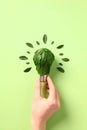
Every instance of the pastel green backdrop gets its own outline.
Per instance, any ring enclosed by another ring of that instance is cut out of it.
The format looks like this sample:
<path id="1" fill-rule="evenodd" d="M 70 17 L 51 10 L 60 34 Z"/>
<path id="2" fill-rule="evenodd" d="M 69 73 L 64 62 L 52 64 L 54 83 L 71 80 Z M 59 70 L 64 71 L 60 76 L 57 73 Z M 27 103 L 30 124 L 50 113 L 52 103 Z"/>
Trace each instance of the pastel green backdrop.
<path id="1" fill-rule="evenodd" d="M 52 50 L 56 57 L 60 59 L 58 55 L 60 51 L 64 53 L 66 57 L 70 58 L 70 62 L 64 64 L 64 68 L 66 72 L 62 74 L 56 71 L 55 64 L 51 71 L 50 76 L 52 77 L 53 81 L 60 92 L 61 98 L 61 109 L 52 116 L 47 123 L 47 130 L 83 130 L 81 129 L 87 130 L 87 57 L 86 59 L 87 53 L 87 1 L 83 0 L 71 1 L 65 0 L 67 1 L 61 0 L 63 1 L 57 0 L 31 0 L 33 1 L 27 0 L 5 0 L 0 2 L 0 130 L 31 130 L 31 115 L 35 83 L 38 75 L 35 69 L 32 59 L 34 52 L 38 47 L 34 41 L 39 40 L 41 43 L 40 47 L 47 47 L 51 49 L 50 43 L 53 39 L 55 42 L 54 47 L 53 45 Z M 30 66 L 32 66 L 31 72 L 26 74 L 22 72 L 27 66 L 24 62 L 20 61 L 18 57 L 23 54 L 29 55 L 25 52 L 29 50 L 32 52 L 29 56 Z M 48 37 L 48 42 L 46 46 L 42 42 L 42 37 L 45 32 Z M 26 42 L 30 42 L 34 45 L 34 49 L 29 49 L 25 44 Z M 60 44 L 66 45 L 59 51 L 55 47 Z"/>

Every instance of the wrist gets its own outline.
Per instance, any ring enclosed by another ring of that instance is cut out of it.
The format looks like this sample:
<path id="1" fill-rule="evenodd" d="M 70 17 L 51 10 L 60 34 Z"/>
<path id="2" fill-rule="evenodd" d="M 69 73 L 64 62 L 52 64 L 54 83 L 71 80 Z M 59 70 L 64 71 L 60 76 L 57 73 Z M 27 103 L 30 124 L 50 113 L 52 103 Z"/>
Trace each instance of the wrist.
<path id="1" fill-rule="evenodd" d="M 32 127 L 32 130 L 46 130 L 46 122 L 45 121 L 41 121 L 37 119 L 32 119 L 31 123 Z"/>

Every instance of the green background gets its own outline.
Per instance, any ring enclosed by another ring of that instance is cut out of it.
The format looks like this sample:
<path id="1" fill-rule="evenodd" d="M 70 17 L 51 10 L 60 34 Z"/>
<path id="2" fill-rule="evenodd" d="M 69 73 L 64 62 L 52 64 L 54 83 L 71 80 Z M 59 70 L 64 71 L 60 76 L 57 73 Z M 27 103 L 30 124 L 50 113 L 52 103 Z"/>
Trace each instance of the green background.
<path id="1" fill-rule="evenodd" d="M 32 59 L 35 50 L 41 47 L 46 47 L 52 50 L 55 55 L 57 60 L 52 67 L 50 75 L 53 81 L 60 92 L 61 98 L 61 109 L 52 116 L 47 123 L 47 129 L 50 130 L 83 130 L 81 129 L 87 130 L 87 57 L 86 59 L 87 53 L 87 1 L 85 0 L 36 0 L 4 0 L 0 2 L 0 130 L 31 130 L 31 115 L 35 83 L 38 75 L 35 69 Z M 59 52 L 63 52 L 65 54 L 64 56 L 69 58 L 70 62 L 62 64 L 66 72 L 63 74 L 56 70 L 56 66 L 58 65 L 58 61 L 62 61 L 59 56 Z M 22 72 L 27 66 L 25 61 L 21 61 L 18 57 L 21 55 L 25 55 L 29 57 L 30 65 L 28 66 L 32 66 L 32 70 L 26 74 Z M 45 46 L 42 41 L 42 36 L 46 33 L 48 37 L 48 42 Z M 30 42 L 34 45 L 34 49 L 28 48 L 25 44 L 26 42 Z M 61 50 L 57 50 L 56 48 L 60 44 L 66 45 Z M 36 40 L 40 41 L 41 45 L 39 47 L 35 42 Z M 53 39 L 55 43 L 52 47 L 50 44 Z M 31 53 L 29 56 L 26 52 L 28 49 Z"/>

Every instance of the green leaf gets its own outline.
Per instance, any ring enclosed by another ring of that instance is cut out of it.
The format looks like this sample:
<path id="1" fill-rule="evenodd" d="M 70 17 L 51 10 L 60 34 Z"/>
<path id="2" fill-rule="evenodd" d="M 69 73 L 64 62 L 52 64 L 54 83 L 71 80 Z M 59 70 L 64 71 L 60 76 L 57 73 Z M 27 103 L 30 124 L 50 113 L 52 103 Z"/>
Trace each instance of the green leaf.
<path id="1" fill-rule="evenodd" d="M 60 57 L 61 56 L 65 55 L 63 53 L 59 53 Z"/>
<path id="2" fill-rule="evenodd" d="M 53 42 L 52 40 L 51 45 L 54 44 L 54 40 Z"/>
<path id="3" fill-rule="evenodd" d="M 24 72 L 29 72 L 31 69 L 31 67 L 26 69 L 25 68 Z"/>
<path id="4" fill-rule="evenodd" d="M 25 56 L 20 56 L 19 59 L 23 60 L 27 60 L 28 58 Z"/>
<path id="5" fill-rule="evenodd" d="M 34 63 L 36 67 L 36 69 L 40 75 L 45 75 L 49 74 L 50 70 L 50 66 L 51 66 L 55 58 L 54 55 L 49 49 L 45 48 L 40 48 L 42 49 L 38 49 L 35 53 L 33 59 Z"/>
<path id="6" fill-rule="evenodd" d="M 63 73 L 65 72 L 63 68 L 61 67 L 57 67 L 58 70 Z"/>
<path id="7" fill-rule="evenodd" d="M 29 53 L 31 52 L 27 51 L 28 54 L 31 54 Z"/>
<path id="8" fill-rule="evenodd" d="M 63 66 L 62 62 L 61 64 L 60 62 L 59 65 Z"/>
<path id="9" fill-rule="evenodd" d="M 60 45 L 56 48 L 58 49 L 61 49 L 64 45 Z"/>
<path id="10" fill-rule="evenodd" d="M 47 35 L 45 33 L 43 37 L 43 42 L 46 43 L 47 41 Z"/>
<path id="11" fill-rule="evenodd" d="M 33 45 L 30 43 L 26 43 L 27 46 L 33 48 Z"/>
<path id="12" fill-rule="evenodd" d="M 30 62 L 26 62 L 26 64 L 30 64 Z"/>
<path id="13" fill-rule="evenodd" d="M 62 58 L 62 59 L 64 62 L 68 62 L 70 60 L 67 58 Z"/>
<path id="14" fill-rule="evenodd" d="M 37 41 L 36 40 L 37 45 L 39 45 L 41 44 Z"/>

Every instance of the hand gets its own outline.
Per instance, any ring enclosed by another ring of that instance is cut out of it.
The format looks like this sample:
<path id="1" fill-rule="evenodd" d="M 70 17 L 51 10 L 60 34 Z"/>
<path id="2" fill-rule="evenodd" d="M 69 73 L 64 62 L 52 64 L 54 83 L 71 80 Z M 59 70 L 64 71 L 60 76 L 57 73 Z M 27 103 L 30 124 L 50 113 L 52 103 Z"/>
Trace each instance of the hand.
<path id="1" fill-rule="evenodd" d="M 60 104 L 59 93 L 55 87 L 50 77 L 48 75 L 47 80 L 47 88 L 48 88 L 47 90 L 49 94 L 48 98 L 47 99 L 42 97 L 41 96 L 41 89 L 40 80 L 38 79 L 36 83 L 35 92 L 33 105 L 32 112 L 32 124 L 33 130 L 41 130 L 45 130 L 46 128 L 46 122 L 51 115 L 60 108 Z M 35 127 L 35 129 L 34 129 L 33 124 Z"/>

